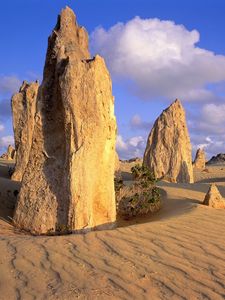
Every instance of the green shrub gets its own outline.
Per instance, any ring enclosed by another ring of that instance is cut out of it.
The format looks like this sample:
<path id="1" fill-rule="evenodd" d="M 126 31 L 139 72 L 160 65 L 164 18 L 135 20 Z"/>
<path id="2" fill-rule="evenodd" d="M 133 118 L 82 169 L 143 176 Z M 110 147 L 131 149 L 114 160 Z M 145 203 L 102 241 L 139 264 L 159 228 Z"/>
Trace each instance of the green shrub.
<path id="1" fill-rule="evenodd" d="M 156 177 L 151 173 L 149 169 L 145 166 L 135 165 L 131 170 L 134 177 L 134 183 L 129 186 L 124 186 L 123 182 L 120 181 L 118 185 L 116 190 L 117 206 L 117 210 L 120 215 L 127 217 L 134 217 L 134 216 L 146 214 L 150 212 L 155 212 L 159 210 L 161 206 L 160 196 L 159 189 L 155 185 L 157 181 Z"/>
<path id="2" fill-rule="evenodd" d="M 136 165 L 130 169 L 134 177 L 134 179 L 138 181 L 146 187 L 150 185 L 154 184 L 158 181 L 157 180 L 155 176 L 149 169 L 149 168 L 143 165 Z"/>

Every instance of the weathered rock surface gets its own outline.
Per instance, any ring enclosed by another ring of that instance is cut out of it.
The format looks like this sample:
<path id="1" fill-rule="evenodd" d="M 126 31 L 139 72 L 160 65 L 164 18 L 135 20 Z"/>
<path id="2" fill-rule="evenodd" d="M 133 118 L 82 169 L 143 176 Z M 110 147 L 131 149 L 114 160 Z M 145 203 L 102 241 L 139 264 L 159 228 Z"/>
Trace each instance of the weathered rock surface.
<path id="1" fill-rule="evenodd" d="M 84 28 L 77 25 L 76 18 L 72 10 L 66 7 L 58 18 L 58 22 L 49 39 L 43 78 L 43 82 L 39 90 L 37 101 L 37 110 L 30 157 L 23 179 L 14 218 L 15 225 L 38 234 L 54 231 L 63 231 L 72 230 L 77 231 L 98 228 L 112 227 L 116 218 L 114 183 L 116 124 L 114 113 L 114 100 L 112 94 L 111 79 L 103 59 L 99 55 L 91 60 L 88 49 L 88 36 Z"/>
<path id="2" fill-rule="evenodd" d="M 224 164 L 225 162 L 225 154 L 221 153 L 220 154 L 216 154 L 218 155 L 212 157 L 212 158 L 206 163 L 210 165 L 211 164 Z"/>
<path id="3" fill-rule="evenodd" d="M 157 178 L 164 179 L 173 182 L 193 183 L 193 172 L 191 152 L 191 145 L 187 127 L 186 125 L 185 112 L 179 100 L 176 100 L 165 110 L 163 112 L 155 122 L 147 141 L 147 145 L 145 150 L 143 163 L 150 168 Z"/>
<path id="4" fill-rule="evenodd" d="M 2 154 L 1 157 L 3 159 L 10 160 L 14 160 L 16 157 L 16 152 L 13 146 L 11 145 L 9 145 L 7 149 L 7 152 Z"/>
<path id="5" fill-rule="evenodd" d="M 13 173 L 11 179 L 17 181 L 21 181 L 27 165 L 29 157 L 32 141 L 35 120 L 36 106 L 36 100 L 39 86 L 38 82 L 33 82 L 29 84 L 25 80 L 20 88 L 19 92 L 14 95 L 11 102 L 13 119 L 13 125 L 15 142 L 15 146 L 17 154 L 15 169 Z"/>
<path id="6" fill-rule="evenodd" d="M 209 206 L 213 208 L 225 208 L 225 200 L 221 195 L 216 185 L 212 183 L 207 193 L 203 202 L 203 204 Z"/>
<path id="7" fill-rule="evenodd" d="M 201 170 L 205 169 L 206 160 L 205 153 L 204 149 L 199 148 L 196 153 L 195 159 L 193 165 L 196 169 L 200 169 Z"/>

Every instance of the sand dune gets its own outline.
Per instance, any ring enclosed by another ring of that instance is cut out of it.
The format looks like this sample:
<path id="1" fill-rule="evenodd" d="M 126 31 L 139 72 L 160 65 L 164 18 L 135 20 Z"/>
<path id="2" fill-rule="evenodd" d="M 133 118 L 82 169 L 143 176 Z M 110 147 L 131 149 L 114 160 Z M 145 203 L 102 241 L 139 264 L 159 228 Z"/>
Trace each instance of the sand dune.
<path id="1" fill-rule="evenodd" d="M 208 187 L 205 177 L 211 174 L 196 174 L 197 181 L 205 181 L 192 184 L 174 184 L 163 182 L 159 183 L 163 197 L 163 209 L 154 216 L 147 216 L 130 221 L 118 221 L 118 229 L 106 231 L 91 232 L 84 235 L 74 235 L 47 237 L 35 237 L 14 230 L 12 226 L 6 222 L 7 211 L 1 210 L 0 233 L 0 299 L 115 299 L 225 299 L 225 211 L 212 209 L 201 205 Z M 213 169 L 212 175 L 220 178 L 219 189 L 225 198 L 225 181 L 220 172 L 219 167 Z M 18 183 L 11 183 L 12 191 Z"/>

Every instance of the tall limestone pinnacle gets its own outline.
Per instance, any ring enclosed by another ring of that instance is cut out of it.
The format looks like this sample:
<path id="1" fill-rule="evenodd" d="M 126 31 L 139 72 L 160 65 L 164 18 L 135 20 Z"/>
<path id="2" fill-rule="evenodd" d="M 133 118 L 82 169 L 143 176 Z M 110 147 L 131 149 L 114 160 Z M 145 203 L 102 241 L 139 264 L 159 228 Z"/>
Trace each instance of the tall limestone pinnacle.
<path id="1" fill-rule="evenodd" d="M 97 228 L 111 227 L 114 223 L 116 218 L 116 212 L 114 188 L 114 171 L 116 128 L 116 122 L 114 114 L 114 101 L 110 76 L 103 59 L 99 55 L 91 59 L 88 49 L 88 36 L 84 28 L 78 26 L 75 15 L 71 9 L 67 7 L 62 10 L 55 28 L 49 38 L 43 80 L 39 90 L 37 101 L 37 112 L 35 118 L 35 125 L 29 162 L 25 171 L 14 217 L 14 224 L 19 227 L 37 234 L 42 234 L 53 231 L 66 230 L 82 231 Z"/>
<path id="2" fill-rule="evenodd" d="M 188 130 L 186 125 L 185 112 L 180 101 L 177 99 L 166 109 L 165 109 L 155 122 L 147 140 L 147 145 L 145 150 L 143 163 L 150 168 L 157 178 L 164 179 L 173 182 L 193 183 L 193 171 L 192 164 L 191 145 Z"/>
<path id="3" fill-rule="evenodd" d="M 205 153 L 204 149 L 199 148 L 196 153 L 195 159 L 193 165 L 193 167 L 197 168 L 195 169 L 203 170 L 205 168 L 206 160 Z"/>
<path id="4" fill-rule="evenodd" d="M 21 181 L 27 165 L 29 157 L 32 141 L 34 126 L 34 119 L 36 111 L 36 100 L 39 86 L 38 82 L 33 82 L 29 84 L 28 82 L 24 81 L 21 86 L 19 92 L 13 95 L 11 103 L 12 108 L 13 124 L 15 143 L 15 147 L 17 155 L 16 160 L 15 170 L 12 176 L 12 180 Z"/>

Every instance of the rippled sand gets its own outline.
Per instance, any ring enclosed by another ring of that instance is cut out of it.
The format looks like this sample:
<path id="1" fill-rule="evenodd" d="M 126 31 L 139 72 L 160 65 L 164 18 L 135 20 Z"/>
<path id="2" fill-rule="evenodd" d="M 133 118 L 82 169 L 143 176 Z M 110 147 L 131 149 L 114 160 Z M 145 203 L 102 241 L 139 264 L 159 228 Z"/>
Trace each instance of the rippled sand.
<path id="1" fill-rule="evenodd" d="M 208 181 L 212 181 L 211 173 L 198 172 L 195 178 L 200 182 L 193 184 L 171 184 L 163 182 L 159 184 L 162 190 L 163 200 L 163 209 L 155 215 L 137 219 L 132 222 L 128 221 L 119 222 L 117 230 L 91 232 L 84 235 L 73 235 L 49 237 L 34 237 L 14 230 L 6 220 L 10 212 L 1 208 L 0 235 L 0 299 L 66 299 L 163 299 L 225 299 L 225 210 L 216 210 L 200 205 L 208 188 Z M 218 182 L 221 193 L 225 198 L 225 176 L 220 167 L 211 167 L 210 171 Z M 10 188 L 15 189 L 15 185 L 8 180 Z M 0 183 L 5 180 L 1 178 Z"/>

